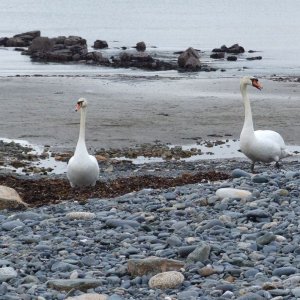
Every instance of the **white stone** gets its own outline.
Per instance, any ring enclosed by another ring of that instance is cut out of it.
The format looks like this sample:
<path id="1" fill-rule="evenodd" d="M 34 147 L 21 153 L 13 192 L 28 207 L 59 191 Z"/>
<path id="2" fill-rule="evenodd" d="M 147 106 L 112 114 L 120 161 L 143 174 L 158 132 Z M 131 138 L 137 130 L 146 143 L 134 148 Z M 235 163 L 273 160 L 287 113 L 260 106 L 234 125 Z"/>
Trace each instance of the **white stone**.
<path id="1" fill-rule="evenodd" d="M 108 296 L 104 294 L 98 294 L 90 293 L 86 293 L 88 294 L 83 294 L 79 296 L 71 297 L 66 298 L 66 300 L 107 300 L 108 298 Z"/>
<path id="2" fill-rule="evenodd" d="M 17 273 L 14 268 L 10 267 L 4 267 L 0 268 L 0 282 L 3 282 L 17 277 Z"/>
<path id="3" fill-rule="evenodd" d="M 278 242 L 285 242 L 287 240 L 284 236 L 278 235 L 277 234 L 275 240 Z"/>
<path id="4" fill-rule="evenodd" d="M 229 198 L 237 198 L 244 199 L 252 195 L 252 193 L 246 190 L 237 189 L 233 188 L 221 188 L 216 191 L 216 196 L 220 198 L 220 199 Z"/>
<path id="5" fill-rule="evenodd" d="M 28 208 L 27 207 L 28 205 L 24 202 L 23 202 L 21 198 L 15 189 L 11 188 L 6 186 L 0 185 L 0 210 L 5 209 Z"/>
<path id="6" fill-rule="evenodd" d="M 149 287 L 152 288 L 158 288 L 162 289 L 175 288 L 180 285 L 184 281 L 184 277 L 182 273 L 175 271 L 167 271 L 169 272 L 165 272 L 157 274 L 150 278 L 149 283 Z"/>
<path id="7" fill-rule="evenodd" d="M 95 218 L 97 216 L 93 213 L 87 212 L 83 212 L 75 211 L 74 212 L 70 212 L 66 215 L 69 219 L 73 220 L 78 219 L 87 220 Z"/>

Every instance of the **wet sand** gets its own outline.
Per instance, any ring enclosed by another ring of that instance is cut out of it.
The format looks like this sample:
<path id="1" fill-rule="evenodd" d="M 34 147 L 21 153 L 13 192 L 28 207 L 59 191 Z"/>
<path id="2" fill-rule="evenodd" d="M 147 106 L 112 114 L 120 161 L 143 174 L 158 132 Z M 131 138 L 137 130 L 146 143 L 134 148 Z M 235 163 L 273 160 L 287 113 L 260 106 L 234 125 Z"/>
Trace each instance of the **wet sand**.
<path id="1" fill-rule="evenodd" d="M 98 77 L 0 77 L 1 94 L 0 127 L 0 137 L 26 140 L 39 145 L 50 145 L 56 149 L 73 150 L 77 142 L 79 127 L 79 115 L 73 108 L 78 98 L 85 97 L 90 101 L 87 114 L 86 139 L 88 147 L 94 149 L 131 146 L 148 142 L 160 141 L 166 143 L 186 145 L 191 144 L 200 139 L 215 139 L 210 135 L 227 136 L 224 138 L 238 138 L 243 124 L 243 107 L 239 87 L 239 78 L 202 79 L 188 78 L 161 78 L 150 74 L 149 77 L 128 77 L 124 76 Z M 248 89 L 252 105 L 255 128 L 276 130 L 281 133 L 287 144 L 300 145 L 300 84 L 261 79 L 264 88 L 261 92 L 253 88 Z"/>

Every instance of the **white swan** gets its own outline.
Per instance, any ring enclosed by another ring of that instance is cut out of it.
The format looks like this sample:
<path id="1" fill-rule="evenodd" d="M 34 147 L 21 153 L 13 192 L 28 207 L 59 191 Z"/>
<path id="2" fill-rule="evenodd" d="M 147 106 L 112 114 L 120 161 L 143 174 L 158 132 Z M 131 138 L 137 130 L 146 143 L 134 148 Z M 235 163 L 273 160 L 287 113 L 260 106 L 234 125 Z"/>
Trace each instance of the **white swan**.
<path id="1" fill-rule="evenodd" d="M 81 110 L 79 138 L 77 144 L 74 155 L 70 159 L 68 163 L 67 170 L 67 176 L 72 187 L 95 186 L 97 180 L 99 175 L 99 166 L 97 161 L 95 157 L 88 154 L 85 141 L 85 124 L 86 116 L 87 100 L 81 97 L 77 102 L 75 110 Z"/>
<path id="2" fill-rule="evenodd" d="M 260 90 L 262 89 L 262 85 L 260 83 L 257 78 L 251 77 L 243 77 L 240 82 L 240 88 L 243 100 L 245 112 L 245 116 L 243 128 L 240 135 L 240 146 L 241 150 L 248 158 L 252 160 L 251 171 L 254 172 L 254 166 L 256 162 L 263 162 L 267 163 L 275 161 L 278 168 L 279 166 L 279 160 L 293 154 L 286 150 L 285 142 L 279 133 L 271 130 L 258 130 L 254 131 L 251 108 L 247 93 L 247 86 L 251 85 L 255 87 Z"/>

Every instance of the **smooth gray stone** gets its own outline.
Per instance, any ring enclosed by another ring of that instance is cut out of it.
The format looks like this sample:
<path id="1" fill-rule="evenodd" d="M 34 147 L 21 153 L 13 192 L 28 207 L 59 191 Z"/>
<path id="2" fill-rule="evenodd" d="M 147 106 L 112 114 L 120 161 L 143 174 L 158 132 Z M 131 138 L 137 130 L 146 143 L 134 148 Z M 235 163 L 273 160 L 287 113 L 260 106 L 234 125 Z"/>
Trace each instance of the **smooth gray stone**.
<path id="1" fill-rule="evenodd" d="M 231 174 L 231 175 L 233 178 L 248 177 L 248 178 L 252 176 L 251 175 L 243 170 L 239 169 L 234 169 Z"/>
<path id="2" fill-rule="evenodd" d="M 187 260 L 189 262 L 196 262 L 200 261 L 201 262 L 205 262 L 208 258 L 210 254 L 211 248 L 207 243 L 203 242 L 199 245 L 198 245 L 196 249 L 188 255 Z"/>
<path id="3" fill-rule="evenodd" d="M 17 227 L 24 227 L 25 225 L 24 223 L 19 220 L 12 220 L 14 221 L 9 221 L 2 224 L 2 229 L 7 230 L 5 231 L 10 231 L 16 228 Z"/>
<path id="4" fill-rule="evenodd" d="M 255 183 L 267 183 L 269 182 L 269 178 L 267 176 L 263 175 L 255 175 L 254 177 L 253 175 L 252 181 Z"/>
<path id="5" fill-rule="evenodd" d="M 83 279 L 60 279 L 48 280 L 46 283 L 47 286 L 54 289 L 68 291 L 73 289 L 77 289 L 83 291 L 85 291 L 92 288 L 95 288 L 103 284 L 102 280 L 85 278 Z"/>
<path id="6" fill-rule="evenodd" d="M 282 267 L 278 268 L 275 268 L 272 273 L 273 276 L 277 276 L 279 277 L 283 275 L 290 275 L 294 274 L 298 272 L 298 268 L 292 267 Z"/>
<path id="7" fill-rule="evenodd" d="M 121 227 L 129 227 L 136 228 L 141 226 L 141 224 L 137 222 L 132 220 L 114 219 L 109 219 L 105 221 L 106 226 L 114 228 Z"/>
<path id="8" fill-rule="evenodd" d="M 275 240 L 276 236 L 272 233 L 270 232 L 268 232 L 264 234 L 256 239 L 257 244 L 262 245 L 266 245 L 270 243 Z"/>

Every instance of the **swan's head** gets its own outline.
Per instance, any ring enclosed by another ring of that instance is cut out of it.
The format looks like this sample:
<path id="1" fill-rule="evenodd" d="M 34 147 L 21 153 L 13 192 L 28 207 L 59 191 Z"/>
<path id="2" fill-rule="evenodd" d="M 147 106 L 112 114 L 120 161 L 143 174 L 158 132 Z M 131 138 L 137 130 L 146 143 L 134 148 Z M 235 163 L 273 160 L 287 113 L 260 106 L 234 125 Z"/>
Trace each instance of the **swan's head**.
<path id="1" fill-rule="evenodd" d="M 87 107 L 87 100 L 84 98 L 80 98 L 77 102 L 76 106 L 75 107 L 75 111 L 79 111 L 82 107 L 83 108 Z"/>
<path id="2" fill-rule="evenodd" d="M 244 86 L 249 85 L 250 85 L 260 90 L 263 88 L 261 84 L 258 79 L 254 77 L 250 77 L 246 76 L 241 79 L 241 86 L 244 85 Z"/>

